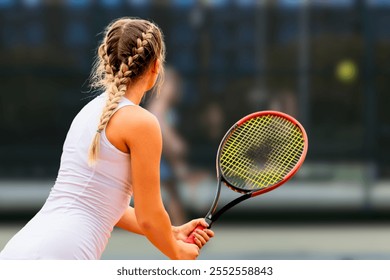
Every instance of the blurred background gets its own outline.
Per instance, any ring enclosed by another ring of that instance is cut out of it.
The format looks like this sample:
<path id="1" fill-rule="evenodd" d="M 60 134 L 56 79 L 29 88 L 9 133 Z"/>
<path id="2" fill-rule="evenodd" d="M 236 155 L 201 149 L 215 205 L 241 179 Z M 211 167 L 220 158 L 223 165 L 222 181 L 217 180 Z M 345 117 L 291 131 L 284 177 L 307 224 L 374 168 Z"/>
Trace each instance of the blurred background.
<path id="1" fill-rule="evenodd" d="M 226 130 L 238 119 L 252 112 L 262 110 L 279 110 L 295 116 L 306 128 L 310 145 L 306 162 L 293 180 L 276 190 L 238 206 L 221 218 L 215 226 L 216 237 L 203 249 L 202 259 L 390 259 L 390 144 L 390 83 L 387 76 L 390 72 L 390 0 L 167 0 L 163 1 L 143 0 L 52 0 L 0 0 L 0 248 L 38 211 L 44 202 L 57 175 L 63 142 L 73 117 L 95 94 L 89 91 L 88 78 L 102 31 L 109 22 L 121 16 L 142 17 L 156 22 L 163 30 L 167 47 L 167 80 L 160 96 L 149 95 L 142 104 L 159 118 L 165 140 L 161 177 L 165 203 L 175 224 L 205 215 L 215 193 L 215 155 L 220 140 Z M 164 259 L 144 238 L 115 230 L 103 259 Z M 221 198 L 222 204 L 236 195 L 228 190 Z"/>

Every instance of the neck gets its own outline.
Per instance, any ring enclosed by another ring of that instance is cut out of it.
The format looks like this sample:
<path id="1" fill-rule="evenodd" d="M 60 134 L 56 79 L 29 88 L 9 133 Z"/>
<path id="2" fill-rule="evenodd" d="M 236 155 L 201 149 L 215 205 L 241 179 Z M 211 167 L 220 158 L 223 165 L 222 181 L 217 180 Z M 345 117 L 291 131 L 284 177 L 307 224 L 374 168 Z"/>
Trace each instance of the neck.
<path id="1" fill-rule="evenodd" d="M 134 104 L 139 105 L 145 93 L 148 89 L 145 87 L 145 83 L 142 82 L 142 80 L 140 80 L 135 83 L 130 84 L 127 88 L 125 95 L 125 97 L 134 103 Z"/>
<path id="2" fill-rule="evenodd" d="M 156 79 L 156 75 L 151 72 L 148 72 L 142 76 L 133 83 L 130 84 L 127 88 L 125 95 L 125 97 L 131 101 L 135 104 L 138 105 L 141 103 L 142 99 L 146 92 L 152 88 L 154 84 Z"/>

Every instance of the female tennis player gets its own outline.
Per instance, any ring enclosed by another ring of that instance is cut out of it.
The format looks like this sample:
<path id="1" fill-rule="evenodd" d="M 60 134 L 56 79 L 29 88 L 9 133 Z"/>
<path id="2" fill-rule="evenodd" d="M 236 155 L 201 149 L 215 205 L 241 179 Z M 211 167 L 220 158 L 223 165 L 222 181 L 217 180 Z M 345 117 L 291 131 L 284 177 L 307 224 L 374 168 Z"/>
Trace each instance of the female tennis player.
<path id="1" fill-rule="evenodd" d="M 92 74 L 92 86 L 104 89 L 104 93 L 98 96 L 86 105 L 73 120 L 64 144 L 60 167 L 57 179 L 44 206 L 8 243 L 0 254 L 0 259 L 100 259 L 115 225 L 131 232 L 145 235 L 161 252 L 171 259 L 197 259 L 201 247 L 215 234 L 210 230 L 201 230 L 196 233 L 196 245 L 183 242 L 198 225 L 208 226 L 203 219 L 197 219 L 178 227 L 173 227 L 163 205 L 160 190 L 159 170 L 162 147 L 161 131 L 157 120 L 151 113 L 138 106 L 145 93 L 156 85 L 160 86 L 165 54 L 165 48 L 161 31 L 155 24 L 141 19 L 123 18 L 115 21 L 107 27 L 104 39 L 98 50 L 98 58 Z M 129 206 L 131 196 L 134 200 L 134 207 Z"/>

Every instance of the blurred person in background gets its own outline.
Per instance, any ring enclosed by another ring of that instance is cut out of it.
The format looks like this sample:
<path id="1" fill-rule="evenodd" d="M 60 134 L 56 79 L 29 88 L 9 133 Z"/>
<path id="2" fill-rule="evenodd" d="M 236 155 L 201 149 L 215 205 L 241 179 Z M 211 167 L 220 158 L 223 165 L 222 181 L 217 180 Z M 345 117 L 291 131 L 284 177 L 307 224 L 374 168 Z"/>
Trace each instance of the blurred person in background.
<path id="1" fill-rule="evenodd" d="M 115 21 L 107 27 L 104 39 L 98 50 L 96 65 L 92 75 L 93 86 L 104 91 L 85 106 L 74 119 L 65 140 L 58 177 L 43 207 L 8 243 L 0 254 L 0 259 L 100 259 L 115 225 L 129 231 L 146 236 L 154 246 L 171 259 L 195 259 L 199 254 L 199 249 L 215 234 L 210 230 L 196 231 L 195 245 L 183 242 L 199 223 L 207 227 L 204 219 L 197 219 L 178 227 L 173 227 L 163 204 L 160 189 L 160 158 L 162 150 L 162 139 L 159 123 L 151 113 L 138 106 L 147 91 L 153 88 L 163 70 L 165 47 L 161 31 L 154 23 L 139 19 L 123 18 Z M 129 206 L 131 197 L 134 197 L 134 207 Z"/>
<path id="2" fill-rule="evenodd" d="M 150 100 L 147 105 L 148 110 L 156 116 L 160 124 L 164 144 L 160 168 L 161 185 L 165 188 L 169 196 L 168 211 L 172 220 L 173 224 L 182 224 L 185 219 L 185 209 L 181 200 L 179 187 L 180 181 L 184 180 L 188 173 L 188 167 L 186 162 L 187 144 L 176 129 L 179 117 L 176 110 L 176 106 L 181 98 L 181 79 L 178 72 L 173 67 L 166 67 L 164 74 L 164 82 L 161 88 L 161 93 Z"/>
<path id="3" fill-rule="evenodd" d="M 202 195 L 204 188 L 208 189 L 215 184 L 216 158 L 216 154 L 221 140 L 226 130 L 227 123 L 222 105 L 212 92 L 210 92 L 207 99 L 202 100 L 199 107 L 197 107 L 190 113 L 192 125 L 191 126 L 191 141 L 189 145 L 191 149 L 188 150 L 188 156 L 191 169 L 190 175 L 186 177 L 185 184 L 187 195 L 192 203 L 188 204 L 192 206 L 197 205 L 202 208 L 206 206 Z M 199 211 L 200 208 L 193 208 L 191 210 Z M 203 212 L 209 209 L 202 209 Z"/>
<path id="4" fill-rule="evenodd" d="M 209 101 L 204 107 L 200 115 L 199 126 L 199 134 L 201 135 L 201 139 L 199 139 L 201 144 L 201 148 L 205 161 L 203 165 L 214 177 L 215 171 L 215 159 L 218 147 L 226 131 L 226 126 L 225 115 L 221 105 L 216 101 Z"/>

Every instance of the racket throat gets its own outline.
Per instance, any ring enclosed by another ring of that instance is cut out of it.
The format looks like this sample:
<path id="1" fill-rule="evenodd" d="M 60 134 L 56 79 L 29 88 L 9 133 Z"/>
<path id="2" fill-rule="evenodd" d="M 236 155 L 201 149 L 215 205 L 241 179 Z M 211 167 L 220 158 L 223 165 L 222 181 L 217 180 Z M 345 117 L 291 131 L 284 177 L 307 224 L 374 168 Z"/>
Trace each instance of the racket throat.
<path id="1" fill-rule="evenodd" d="M 208 228 L 211 228 L 212 223 L 213 225 L 212 215 L 211 214 L 209 215 L 204 218 L 206 222 L 209 226 Z"/>
<path id="2" fill-rule="evenodd" d="M 243 201 L 251 197 L 252 196 L 252 192 L 251 192 L 243 195 L 230 202 L 224 206 L 218 211 L 213 215 L 211 214 L 209 214 L 205 217 L 207 218 L 211 217 L 212 222 L 215 222 L 221 215 L 234 206 Z M 207 223 L 207 220 L 206 221 Z"/>
<path id="3" fill-rule="evenodd" d="M 218 184 L 214 199 L 214 200 L 210 209 L 205 218 L 205 220 L 209 225 L 209 229 L 213 223 L 214 222 L 216 221 L 216 218 L 214 218 L 214 213 L 215 213 L 217 208 L 220 195 L 221 191 L 221 183 L 222 185 L 221 175 L 218 175 Z"/>
<path id="4" fill-rule="evenodd" d="M 206 222 L 209 226 L 208 228 L 211 228 L 211 225 L 215 222 L 218 217 L 214 217 L 214 213 L 216 208 L 216 204 L 215 207 L 212 207 L 205 217 L 206 218 L 204 218 Z"/>

